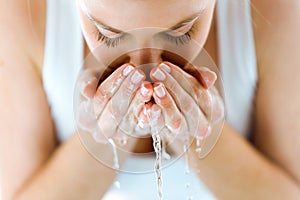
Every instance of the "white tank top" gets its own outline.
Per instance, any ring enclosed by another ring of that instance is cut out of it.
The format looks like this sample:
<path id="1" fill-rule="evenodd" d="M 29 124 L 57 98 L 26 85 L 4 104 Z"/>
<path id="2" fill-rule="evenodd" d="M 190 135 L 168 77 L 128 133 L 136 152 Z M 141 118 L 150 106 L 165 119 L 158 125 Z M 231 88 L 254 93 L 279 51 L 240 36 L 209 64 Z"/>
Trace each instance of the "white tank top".
<path id="1" fill-rule="evenodd" d="M 217 24 L 219 56 L 220 66 L 224 85 L 226 110 L 226 120 L 241 134 L 247 137 L 251 128 L 251 124 L 253 108 L 253 103 L 257 79 L 257 73 L 256 58 L 251 18 L 251 8 L 249 0 L 219 0 L 217 4 Z M 76 77 L 83 60 L 83 39 L 79 23 L 79 17 L 76 10 L 75 1 L 71 0 L 47 0 L 47 11 L 45 51 L 43 71 L 43 82 L 45 91 L 48 99 L 59 140 L 64 141 L 70 137 L 75 131 L 73 112 L 73 94 Z M 171 178 L 164 177 L 166 181 L 165 185 L 174 193 L 168 199 L 185 199 L 184 195 L 182 181 L 184 179 L 183 175 L 178 174 L 178 170 L 183 167 L 182 163 L 178 162 L 164 173 Z M 105 199 L 110 199 L 121 192 L 122 197 L 116 199 L 127 199 L 125 194 L 133 194 L 137 192 L 134 185 L 141 185 L 141 183 L 154 183 L 153 174 L 133 177 L 125 174 L 121 174 L 118 180 L 130 180 L 130 184 L 125 184 L 123 188 L 125 192 L 110 190 L 107 194 Z M 214 199 L 202 183 L 195 179 L 193 180 L 200 192 L 201 199 Z M 156 199 L 156 193 L 152 196 L 141 188 L 139 188 L 140 193 L 144 192 L 143 199 Z M 150 186 L 148 185 L 146 190 L 155 191 L 155 185 Z M 176 173 L 176 180 L 179 180 L 174 182 L 174 173 Z M 131 195 L 129 199 L 141 199 L 136 198 Z M 168 192 L 168 188 L 164 189 Z"/>

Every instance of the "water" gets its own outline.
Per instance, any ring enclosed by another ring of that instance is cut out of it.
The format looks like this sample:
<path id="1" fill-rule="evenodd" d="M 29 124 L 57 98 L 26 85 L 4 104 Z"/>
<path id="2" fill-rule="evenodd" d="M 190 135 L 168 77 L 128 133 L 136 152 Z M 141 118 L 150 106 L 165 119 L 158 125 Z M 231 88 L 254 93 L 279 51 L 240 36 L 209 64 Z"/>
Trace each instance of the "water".
<path id="1" fill-rule="evenodd" d="M 167 146 L 167 142 L 164 140 L 162 140 L 162 158 L 165 160 L 170 160 L 171 159 L 171 155 L 166 151 Z"/>
<path id="2" fill-rule="evenodd" d="M 186 200 L 194 200 L 194 198 L 191 194 L 191 196 L 188 196 L 187 195 Z"/>
<path id="3" fill-rule="evenodd" d="M 127 144 L 128 140 L 126 137 L 122 137 L 124 138 L 119 139 L 119 145 L 124 146 Z"/>
<path id="4" fill-rule="evenodd" d="M 188 189 L 192 186 L 191 185 L 188 181 L 185 185 L 185 188 Z"/>
<path id="5" fill-rule="evenodd" d="M 183 147 L 184 155 L 185 167 L 184 171 L 185 177 L 185 182 L 184 187 L 186 191 L 186 200 L 193 200 L 194 198 L 193 193 L 194 195 L 194 191 L 192 181 L 192 177 L 193 175 L 190 170 L 189 152 L 190 141 L 189 136 L 186 136 L 185 140 L 182 142 L 184 142 Z"/>
<path id="6" fill-rule="evenodd" d="M 113 168 L 115 169 L 119 169 L 119 163 L 117 151 L 116 146 L 113 140 L 114 139 L 109 138 L 111 139 L 108 140 L 112 147 L 113 155 L 113 163 L 114 161 Z"/>
<path id="7" fill-rule="evenodd" d="M 120 182 L 118 180 L 114 182 L 114 185 L 116 189 L 120 189 L 121 187 Z"/>
<path id="8" fill-rule="evenodd" d="M 200 137 L 196 137 L 196 147 L 195 152 L 199 154 L 202 152 L 201 144 L 201 140 Z"/>
<path id="9" fill-rule="evenodd" d="M 154 133 L 152 134 L 153 142 L 153 146 L 156 154 L 156 158 L 155 165 L 154 167 L 156 176 L 157 184 L 157 189 L 159 200 L 161 200 L 163 199 L 162 182 L 162 173 L 161 168 L 162 150 L 161 139 L 158 133 Z"/>
<path id="10" fill-rule="evenodd" d="M 189 145 L 189 141 L 187 138 L 184 142 L 183 151 L 184 151 L 185 165 L 185 169 L 184 173 L 187 174 L 191 173 L 190 172 L 190 168 L 189 161 L 188 153 L 189 149 L 188 150 Z"/>

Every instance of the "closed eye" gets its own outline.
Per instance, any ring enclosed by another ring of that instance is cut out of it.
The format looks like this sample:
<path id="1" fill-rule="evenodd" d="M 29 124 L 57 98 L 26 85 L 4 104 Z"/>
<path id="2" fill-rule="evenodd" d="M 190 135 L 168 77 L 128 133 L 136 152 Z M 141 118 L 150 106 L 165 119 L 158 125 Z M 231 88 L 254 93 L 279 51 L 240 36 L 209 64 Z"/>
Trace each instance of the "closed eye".
<path id="1" fill-rule="evenodd" d="M 157 34 L 157 36 L 158 36 L 164 39 L 177 45 L 183 45 L 189 43 L 189 42 L 191 39 L 191 35 L 193 31 L 193 27 L 195 26 L 192 26 L 187 32 L 179 35 L 172 34 L 173 30 L 164 31 Z M 119 34 L 119 36 L 111 38 L 112 37 L 108 37 L 103 34 L 97 29 L 96 33 L 96 37 L 97 41 L 104 43 L 107 47 L 117 47 L 122 41 L 126 39 L 127 35 L 128 37 L 129 35 L 130 34 L 126 33 Z"/>
<path id="2" fill-rule="evenodd" d="M 173 30 L 171 30 L 165 31 L 158 34 L 160 36 L 166 39 L 170 42 L 175 43 L 177 45 L 183 45 L 189 43 L 189 42 L 191 39 L 191 34 L 193 33 L 194 27 L 193 25 L 186 33 L 182 33 L 178 34 L 177 32 L 175 35 Z"/>
<path id="3" fill-rule="evenodd" d="M 104 43 L 107 47 L 117 47 L 121 42 L 121 41 L 125 39 L 128 34 L 124 33 L 123 33 L 116 37 L 111 38 L 106 36 L 103 34 L 97 29 L 96 32 L 96 37 L 97 41 Z"/>

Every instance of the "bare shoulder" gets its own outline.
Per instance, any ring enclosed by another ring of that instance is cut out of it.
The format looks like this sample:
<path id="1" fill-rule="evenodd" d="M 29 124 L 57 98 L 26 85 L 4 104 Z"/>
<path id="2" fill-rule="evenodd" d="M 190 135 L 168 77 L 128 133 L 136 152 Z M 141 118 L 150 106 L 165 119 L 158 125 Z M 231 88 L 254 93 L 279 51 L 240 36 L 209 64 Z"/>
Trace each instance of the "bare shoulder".
<path id="1" fill-rule="evenodd" d="M 31 178 L 50 156 L 56 144 L 55 130 L 51 120 L 51 114 L 41 79 L 40 72 L 37 67 L 42 61 L 41 49 L 44 47 L 40 37 L 43 31 L 42 19 L 40 13 L 31 10 L 42 8 L 42 4 L 36 2 L 43 0 L 0 0 L 0 97 L 0 157 L 0 167 L 3 172 L 3 177 L 1 177 L 3 182 L 2 189 L 4 199 L 9 199 L 23 189 L 27 180 Z"/>
<path id="2" fill-rule="evenodd" d="M 36 65 L 40 65 L 42 63 L 44 43 L 46 14 L 46 0 L 22 0 L 24 1 L 12 0 L 8 1 L 4 0 L 0 0 L 0 37 L 1 45 L 5 46 L 5 51 L 10 52 L 17 50 L 22 50 L 23 54 L 27 54 L 30 58 Z"/>
<path id="3" fill-rule="evenodd" d="M 300 34 L 300 1 L 296 0 L 252 0 L 252 11 L 253 23 L 258 59 L 259 63 L 265 62 L 269 62 L 269 60 L 274 60 L 275 56 L 278 55 L 277 59 L 283 58 L 287 59 L 287 58 L 292 56 L 296 56 L 295 53 L 299 52 Z"/>
<path id="4" fill-rule="evenodd" d="M 300 169 L 299 171 L 300 160 L 295 158 L 300 150 L 300 137 L 299 133 L 300 129 L 299 117 L 300 113 L 300 108 L 299 104 L 300 100 L 300 81 L 299 77 L 300 71 L 299 62 L 300 64 L 300 58 L 299 54 L 300 50 L 300 0 L 252 0 L 252 14 L 256 48 L 258 67 L 258 83 L 255 114 L 256 130 L 254 133 L 254 141 L 257 147 L 276 164 L 285 170 L 300 184 Z"/>

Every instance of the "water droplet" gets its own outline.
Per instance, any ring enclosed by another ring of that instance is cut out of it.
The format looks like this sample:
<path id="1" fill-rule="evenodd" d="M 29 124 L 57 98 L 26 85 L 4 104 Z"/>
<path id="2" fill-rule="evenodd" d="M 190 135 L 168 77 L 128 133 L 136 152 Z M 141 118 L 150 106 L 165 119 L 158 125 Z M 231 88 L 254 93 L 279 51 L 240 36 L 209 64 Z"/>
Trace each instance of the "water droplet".
<path id="1" fill-rule="evenodd" d="M 201 140 L 200 137 L 196 137 L 196 147 L 195 152 L 199 154 L 202 152 L 201 144 Z"/>
<path id="2" fill-rule="evenodd" d="M 170 160 L 171 159 L 171 155 L 164 149 L 162 149 L 162 156 L 164 160 Z"/>
<path id="3" fill-rule="evenodd" d="M 196 137 L 196 146 L 199 147 L 200 147 L 201 143 L 201 141 L 200 137 Z"/>
<path id="4" fill-rule="evenodd" d="M 192 196 L 188 196 L 187 195 L 186 200 L 193 200 L 195 198 Z"/>
<path id="5" fill-rule="evenodd" d="M 113 140 L 114 139 L 110 139 L 108 140 L 109 142 L 112 146 L 113 156 L 114 156 L 113 161 L 114 162 L 113 167 L 115 169 L 119 169 L 119 162 L 118 158 L 117 149 L 115 144 Z"/>
<path id="6" fill-rule="evenodd" d="M 119 140 L 119 144 L 122 146 L 125 146 L 127 143 L 128 142 L 126 137 L 123 138 Z"/>
<path id="7" fill-rule="evenodd" d="M 185 186 L 185 188 L 189 189 L 191 185 L 190 183 L 186 183 Z"/>
<path id="8" fill-rule="evenodd" d="M 199 147 L 198 146 L 195 150 L 196 153 L 201 153 L 202 149 Z"/>
<path id="9" fill-rule="evenodd" d="M 115 181 L 114 184 L 116 188 L 116 189 L 120 189 L 120 182 L 119 181 Z"/>
<path id="10" fill-rule="evenodd" d="M 189 169 L 185 169 L 184 172 L 185 176 L 186 175 L 190 174 L 190 170 Z"/>
<path id="11" fill-rule="evenodd" d="M 157 189 L 159 200 L 161 200 L 163 199 L 162 180 L 162 172 L 161 168 L 162 162 L 162 146 L 163 141 L 160 136 L 157 127 L 155 120 L 152 120 L 150 116 L 151 116 L 149 111 L 147 114 L 149 119 L 151 123 L 151 129 L 153 142 L 153 146 L 156 154 L 156 157 L 154 167 L 155 172 L 156 176 Z"/>
<path id="12" fill-rule="evenodd" d="M 189 153 L 188 144 L 189 146 L 189 142 L 190 141 L 186 140 L 183 149 L 185 153 L 184 155 L 185 161 L 185 170 L 184 172 L 186 175 L 190 173 L 190 167 L 188 153 Z"/>
<path id="13" fill-rule="evenodd" d="M 158 133 L 154 133 L 152 134 L 153 140 L 153 146 L 156 153 L 156 158 L 155 167 L 155 172 L 157 180 L 157 184 L 158 196 L 160 200 L 164 199 L 163 198 L 162 183 L 162 174 L 161 167 L 162 151 L 162 147 L 160 135 Z"/>

